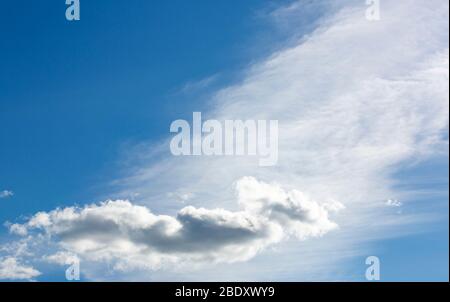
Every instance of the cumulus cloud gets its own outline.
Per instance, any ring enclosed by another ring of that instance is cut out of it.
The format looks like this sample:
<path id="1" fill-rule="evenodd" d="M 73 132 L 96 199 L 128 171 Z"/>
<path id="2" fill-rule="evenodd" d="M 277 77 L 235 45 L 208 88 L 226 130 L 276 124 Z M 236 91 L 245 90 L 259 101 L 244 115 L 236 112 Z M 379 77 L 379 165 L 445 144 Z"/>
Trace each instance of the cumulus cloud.
<path id="1" fill-rule="evenodd" d="M 59 240 L 61 247 L 70 253 L 62 251 L 46 258 L 49 262 L 60 263 L 69 263 L 75 254 L 85 259 L 100 261 L 104 260 L 116 262 L 115 268 L 124 270 L 135 267 L 146 267 L 157 268 L 167 262 L 178 263 L 187 260 L 194 262 L 232 262 L 248 260 L 256 255 L 261 250 L 291 236 L 303 240 L 313 237 L 319 237 L 337 228 L 336 224 L 329 219 L 329 211 L 341 209 L 342 205 L 336 202 L 320 203 L 313 201 L 297 190 L 286 191 L 277 185 L 260 182 L 249 176 L 238 181 L 236 188 L 240 209 L 234 212 L 221 209 L 208 209 L 189 206 L 181 209 L 175 217 L 171 216 L 153 214 L 147 207 L 135 205 L 128 201 L 117 200 L 104 202 L 98 205 L 91 205 L 80 208 L 71 207 L 38 213 L 21 226 L 11 225 L 15 229 L 37 230 Z"/>
<path id="2" fill-rule="evenodd" d="M 0 279 L 15 280 L 29 280 L 39 276 L 41 273 L 32 267 L 20 263 L 16 258 L 12 257 L 8 257 L 6 258 L 0 258 Z"/>
<path id="3" fill-rule="evenodd" d="M 10 233 L 13 234 L 23 236 L 27 235 L 28 232 L 26 226 L 19 224 L 13 224 L 7 223 L 6 225 L 9 229 Z"/>
<path id="4" fill-rule="evenodd" d="M 72 253 L 65 251 L 59 251 L 54 254 L 45 256 L 43 258 L 46 262 L 61 265 L 71 265 L 75 263 L 79 263 L 80 260 L 79 260 L 78 256 Z"/>
<path id="5" fill-rule="evenodd" d="M 4 191 L 0 191 L 0 199 L 12 197 L 15 194 L 11 191 L 7 190 L 2 190 Z"/>
<path id="6" fill-rule="evenodd" d="M 331 201 L 321 204 L 311 200 L 303 193 L 297 190 L 285 191 L 278 185 L 272 185 L 258 181 L 254 178 L 250 177 L 246 177 L 238 181 L 237 185 L 238 199 L 240 204 L 246 212 L 264 216 L 282 226 L 284 231 L 301 239 L 320 236 L 336 228 L 337 224 L 331 221 L 328 216 L 330 212 L 336 212 L 344 208 L 342 204 L 336 201 Z"/>

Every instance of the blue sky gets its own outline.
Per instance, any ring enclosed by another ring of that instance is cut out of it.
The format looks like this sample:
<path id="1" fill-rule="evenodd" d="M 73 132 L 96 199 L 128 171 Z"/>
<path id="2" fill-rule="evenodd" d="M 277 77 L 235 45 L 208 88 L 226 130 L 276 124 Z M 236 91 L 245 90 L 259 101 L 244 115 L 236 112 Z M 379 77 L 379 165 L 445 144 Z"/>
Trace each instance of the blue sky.
<path id="1" fill-rule="evenodd" d="M 292 267 L 271 276 L 274 280 L 364 280 L 364 257 L 375 254 L 381 258 L 383 281 L 424 280 L 448 280 L 448 106 L 444 105 L 448 86 L 434 87 L 435 78 L 426 71 L 441 66 L 448 79 L 448 39 L 435 29 L 448 34 L 448 24 L 440 20 L 448 2 L 435 0 L 429 14 L 420 11 L 433 4 L 396 4 L 387 0 L 385 15 L 375 30 L 365 23 L 344 35 L 345 25 L 366 21 L 354 17 L 365 10 L 364 1 L 319 1 L 313 4 L 306 1 L 209 1 L 205 0 L 187 1 L 81 1 L 81 22 L 67 22 L 64 0 L 47 1 L 3 1 L 0 15 L 0 190 L 11 190 L 15 195 L 0 199 L 0 222 L 24 223 L 37 212 L 78 205 L 82 207 L 108 199 L 130 199 L 133 205 L 145 206 L 156 214 L 175 215 L 184 205 L 163 199 L 173 193 L 190 193 L 197 198 L 187 201 L 196 207 L 235 209 L 233 182 L 250 175 L 261 181 L 259 185 L 275 182 L 288 191 L 295 188 L 309 194 L 312 199 L 338 199 L 347 209 L 335 220 L 340 227 L 328 242 L 327 236 L 300 243 L 292 239 L 280 245 L 279 251 L 261 252 L 229 265 L 218 259 L 220 275 L 202 267 L 194 272 L 180 268 L 176 275 L 188 279 L 248 280 L 260 278 L 262 272 L 271 272 L 274 267 Z M 218 116 L 231 116 L 236 119 L 268 117 L 286 121 L 281 130 L 280 168 L 262 170 L 237 161 L 171 159 L 164 140 L 169 137 L 169 123 L 180 118 L 190 119 L 195 110 Z M 82 274 L 85 280 L 119 279 L 164 280 L 174 277 L 173 267 L 113 273 L 107 277 L 102 272 L 102 262 L 87 257 L 81 260 L 96 268 Z M 47 264 L 41 259 L 60 249 L 56 238 L 52 251 L 33 251 L 33 257 L 19 255 L 17 260 L 42 272 L 36 280 L 64 280 L 64 268 Z M 417 13 L 417 20 L 438 20 L 421 30 L 404 20 L 403 11 Z M 0 231 L 4 248 L 21 240 L 9 234 L 7 226 Z M 401 215 L 383 205 L 390 198 L 402 200 Z M 372 40 L 385 44 L 386 51 L 367 54 Z M 305 263 L 277 263 L 284 257 L 304 256 Z M 416 77 L 425 84 L 404 87 L 397 79 L 406 81 Z M 385 30 L 409 38 L 397 42 L 383 34 Z M 447 65 L 440 62 L 423 68 L 439 54 L 447 60 Z M 333 118 L 321 115 L 328 108 L 337 108 Z M 151 158 L 155 146 L 162 146 L 162 154 Z M 340 115 L 357 116 L 356 121 L 339 119 Z M 351 149 L 338 143 L 346 140 L 357 147 Z M 321 266 L 319 255 L 325 254 L 329 261 Z M 115 253 L 109 262 L 122 265 Z M 355 103 L 358 98 L 370 98 L 372 102 Z M 330 158 L 337 160 L 323 167 L 321 162 Z M 373 229 L 367 227 L 375 222 L 387 221 Z M 390 132 L 379 126 L 379 122 L 391 126 Z M 325 275 L 323 265 L 336 275 Z M 352 35 L 361 39 L 345 44 Z M 299 135 L 296 123 L 305 124 Z M 241 265 L 243 270 L 234 275 L 233 270 Z M 331 138 L 326 148 L 319 143 Z M 301 253 L 309 248 L 313 257 Z M 165 171 L 153 176 L 152 170 Z M 358 137 L 359 128 L 367 132 Z M 382 96 L 375 91 L 390 91 Z M 325 193 L 321 185 L 331 189 Z M 359 97 L 347 97 L 354 92 Z M 276 258 L 272 266 L 266 263 Z"/>
<path id="2" fill-rule="evenodd" d="M 112 4 L 108 1 L 83 1 L 83 22 L 69 23 L 65 20 L 65 1 L 31 2 L 27 4 L 8 1 L 3 5 L 1 20 L 2 33 L 1 104 L 1 126 L 2 148 L 0 180 L 3 186 L 15 191 L 15 208 L 1 209 L 2 220 L 11 219 L 25 213 L 30 214 L 43 209 L 51 209 L 62 204 L 95 197 L 91 189 L 96 183 L 109 178 L 121 143 L 130 140 L 157 139 L 167 135 L 167 126 L 183 112 L 186 106 L 181 95 L 173 95 L 188 81 L 202 78 L 218 72 L 226 72 L 245 63 L 249 56 L 244 43 L 264 25 L 258 24 L 254 11 L 266 6 L 262 1 L 247 1 L 238 5 L 224 1 L 212 4 L 209 0 L 190 3 L 179 1 L 171 3 L 139 1 Z"/>

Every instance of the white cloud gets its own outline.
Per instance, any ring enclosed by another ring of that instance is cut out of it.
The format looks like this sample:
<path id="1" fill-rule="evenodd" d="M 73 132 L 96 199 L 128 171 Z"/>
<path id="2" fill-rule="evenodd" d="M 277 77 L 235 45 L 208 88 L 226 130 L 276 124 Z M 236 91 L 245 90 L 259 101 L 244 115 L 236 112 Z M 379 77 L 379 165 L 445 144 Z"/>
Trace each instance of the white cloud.
<path id="1" fill-rule="evenodd" d="M 32 267 L 19 263 L 17 259 L 13 257 L 8 257 L 6 258 L 0 258 L 0 279 L 15 280 L 29 280 L 39 276 L 41 273 Z"/>
<path id="2" fill-rule="evenodd" d="M 28 232 L 26 226 L 19 224 L 7 224 L 7 228 L 8 227 L 11 234 L 19 235 L 22 236 L 26 236 Z"/>
<path id="3" fill-rule="evenodd" d="M 387 205 L 385 206 L 392 207 L 401 207 L 403 204 L 399 201 L 395 199 L 388 199 L 385 204 Z"/>
<path id="4" fill-rule="evenodd" d="M 12 197 L 15 194 L 11 191 L 7 190 L 2 190 L 4 191 L 0 191 L 0 199 Z"/>
<path id="5" fill-rule="evenodd" d="M 196 196 L 193 194 L 188 192 L 188 193 L 170 192 L 166 195 L 170 199 L 175 199 L 175 200 L 180 202 L 181 203 L 185 203 L 194 198 Z"/>
<path id="6" fill-rule="evenodd" d="M 272 185 L 257 181 L 254 177 L 245 177 L 237 182 L 237 188 L 239 203 L 246 212 L 264 216 L 280 225 L 286 233 L 292 234 L 301 239 L 320 236 L 338 227 L 335 223 L 329 220 L 329 212 L 335 212 L 345 208 L 342 204 L 335 201 L 331 201 L 321 204 L 311 200 L 303 193 L 297 190 L 286 192 L 278 185 Z"/>
<path id="7" fill-rule="evenodd" d="M 79 260 L 78 256 L 72 253 L 64 251 L 58 251 L 57 253 L 47 256 L 43 256 L 44 260 L 50 263 L 56 264 L 64 266 L 65 265 L 71 265 L 75 263 L 79 263 L 80 260 Z"/>
<path id="8" fill-rule="evenodd" d="M 237 192 L 241 209 L 234 212 L 221 209 L 211 210 L 189 206 L 180 210 L 176 217 L 154 214 L 146 207 L 134 205 L 128 201 L 110 201 L 95 205 L 91 205 L 80 208 L 71 207 L 52 211 L 48 213 L 42 212 L 35 215 L 25 224 L 20 226 L 29 232 L 34 229 L 48 236 L 58 238 L 62 248 L 70 252 L 60 252 L 44 258 L 48 261 L 65 265 L 76 255 L 89 261 L 113 261 L 116 269 L 125 270 L 138 267 L 156 269 L 167 263 L 212 263 L 245 261 L 253 257 L 260 251 L 292 235 L 302 240 L 324 235 L 338 226 L 329 219 L 329 208 L 337 210 L 343 207 L 337 202 L 321 204 L 311 200 L 299 191 L 285 191 L 279 186 L 260 182 L 251 177 L 246 177 L 237 182 Z"/>

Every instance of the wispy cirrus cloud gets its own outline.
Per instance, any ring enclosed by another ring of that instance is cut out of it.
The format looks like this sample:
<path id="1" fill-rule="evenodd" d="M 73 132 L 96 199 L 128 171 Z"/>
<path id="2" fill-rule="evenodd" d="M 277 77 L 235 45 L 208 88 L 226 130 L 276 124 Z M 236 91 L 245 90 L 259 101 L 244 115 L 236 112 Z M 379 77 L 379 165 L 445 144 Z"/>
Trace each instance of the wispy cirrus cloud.
<path id="1" fill-rule="evenodd" d="M 427 212 L 399 216 L 386 209 L 384 201 L 393 196 L 402 198 L 405 208 L 414 197 L 406 191 L 394 189 L 397 182 L 392 176 L 404 166 L 448 154 L 448 22 L 448 3 L 437 1 L 383 1 L 383 17 L 378 23 L 365 20 L 365 3 L 356 1 L 338 7 L 334 12 L 314 23 L 316 27 L 307 36 L 299 35 L 300 39 L 248 69 L 240 83 L 217 91 L 212 103 L 213 110 L 205 113 L 205 118 L 223 119 L 279 119 L 279 161 L 277 166 L 265 169 L 259 168 L 252 158 L 182 158 L 164 157 L 165 147 L 150 145 L 148 150 L 162 150 L 162 160 L 139 162 L 129 178 L 122 180 L 124 196 L 129 190 L 141 192 L 141 202 L 165 211 L 175 211 L 177 205 L 164 197 L 167 191 L 192 192 L 197 197 L 190 202 L 195 206 L 203 206 L 233 208 L 234 198 L 232 184 L 241 177 L 251 175 L 266 182 L 276 181 L 289 188 L 297 188 L 318 200 L 337 199 L 346 205 L 346 212 L 336 218 L 340 229 L 328 239 L 309 243 L 307 250 L 303 244 L 292 243 L 283 257 L 288 263 L 277 261 L 277 266 L 286 269 L 278 276 L 284 276 L 296 266 L 303 269 L 291 273 L 298 278 L 309 278 L 327 270 L 342 259 L 364 253 L 365 245 L 375 240 L 414 231 L 422 221 L 430 219 Z M 271 269 L 270 258 L 259 257 L 246 269 L 254 276 Z M 282 22 L 301 18 L 303 2 L 299 2 L 285 10 L 279 10 L 275 15 L 276 19 L 282 14 L 288 17 Z M 221 272 L 226 275 L 227 268 L 221 265 Z M 239 271 L 240 276 L 248 276 L 247 272 Z M 321 257 L 330 252 L 334 257 Z"/>

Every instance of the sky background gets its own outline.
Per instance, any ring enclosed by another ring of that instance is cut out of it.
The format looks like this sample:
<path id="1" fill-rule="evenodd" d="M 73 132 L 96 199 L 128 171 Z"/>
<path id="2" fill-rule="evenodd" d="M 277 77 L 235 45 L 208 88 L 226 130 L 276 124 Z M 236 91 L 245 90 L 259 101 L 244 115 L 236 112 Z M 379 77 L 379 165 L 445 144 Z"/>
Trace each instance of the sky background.
<path id="1" fill-rule="evenodd" d="M 234 68 L 244 67 L 252 58 L 251 52 L 258 52 L 250 42 L 254 35 L 265 35 L 262 29 L 267 25 L 258 20 L 257 11 L 266 7 L 265 1 L 247 1 L 243 3 L 197 1 L 190 3 L 179 1 L 169 3 L 142 1 L 112 3 L 101 1 L 82 3 L 83 22 L 69 23 L 65 18 L 65 1 L 30 2 L 24 5 L 8 0 L 1 11 L 2 15 L 1 122 L 2 140 L 9 143 L 2 145 L 2 185 L 16 192 L 14 209 L 8 208 L 9 219 L 27 212 L 32 213 L 44 209 L 51 209 L 66 202 L 95 198 L 95 185 L 111 178 L 120 147 L 124 142 L 157 139 L 167 136 L 170 123 L 181 116 L 189 116 L 194 109 L 201 109 L 200 102 L 177 93 L 190 81 L 200 80 L 220 72 L 233 72 Z"/>
<path id="2" fill-rule="evenodd" d="M 359 65 L 368 68 L 377 78 L 396 81 L 413 68 L 411 63 L 424 62 L 443 50 L 447 65 L 441 65 L 448 75 L 448 25 L 448 4 L 445 0 L 404 4 L 406 13 L 396 15 L 398 7 L 386 0 L 386 10 L 391 9 L 381 19 L 388 29 L 393 18 L 408 32 L 408 22 L 402 19 L 411 12 L 424 11 L 424 20 L 439 19 L 429 27 L 427 38 L 420 32 L 415 42 L 429 41 L 426 47 L 414 42 L 412 48 L 386 39 L 386 51 L 372 54 L 389 67 L 364 65 L 372 57 L 357 47 L 365 41 L 356 41 L 347 48 L 338 40 L 342 31 L 335 32 L 336 41 L 321 42 L 322 31 L 362 11 L 360 22 L 364 22 L 365 1 L 265 1 L 261 0 L 129 1 L 81 1 L 81 22 L 67 22 L 64 0 L 42 1 L 3 1 L 0 16 L 0 190 L 12 191 L 14 195 L 0 199 L 0 222 L 22 223 L 38 212 L 77 205 L 82 206 L 110 199 L 127 199 L 150 208 L 155 213 L 173 215 L 184 205 L 162 201 L 171 191 L 193 193 L 200 198 L 191 202 L 197 207 L 233 209 L 228 197 L 208 203 L 209 193 L 223 190 L 232 196 L 232 183 L 242 176 L 254 176 L 268 183 L 275 181 L 287 188 L 297 188 L 311 192 L 320 191 L 318 187 L 299 181 L 288 181 L 280 175 L 288 175 L 283 160 L 271 179 L 268 171 L 249 174 L 253 168 L 225 175 L 221 187 L 208 184 L 200 188 L 192 178 L 202 174 L 183 174 L 192 170 L 188 159 L 167 164 L 168 170 L 160 176 L 145 176 L 143 171 L 152 171 L 164 159 L 171 160 L 167 143 L 170 123 L 179 118 L 190 120 L 193 111 L 209 112 L 216 116 L 252 117 L 251 108 L 266 95 L 246 88 L 246 84 L 259 81 L 270 67 L 278 64 L 277 54 L 299 48 L 300 55 L 294 57 L 301 65 L 292 65 L 294 78 L 296 68 L 304 67 L 309 73 L 298 78 L 299 87 L 310 89 L 302 98 L 309 97 L 304 109 L 313 108 L 320 98 L 334 100 L 348 87 L 336 88 L 346 71 L 329 72 L 335 58 L 327 54 L 329 43 L 336 46 L 335 57 L 342 60 L 335 66 Z M 367 177 L 367 182 L 386 187 L 376 192 L 391 193 L 377 199 L 383 209 L 385 199 L 398 198 L 403 204 L 386 221 L 411 214 L 399 228 L 388 227 L 364 234 L 357 218 L 367 219 L 365 226 L 384 220 L 384 209 L 356 211 L 351 218 L 341 214 L 340 230 L 353 227 L 362 231 L 357 235 L 351 233 L 353 251 L 342 250 L 345 235 L 330 235 L 330 244 L 323 246 L 315 241 L 328 240 L 327 236 L 311 239 L 311 253 L 316 256 L 312 261 L 296 249 L 309 250 L 307 239 L 300 247 L 288 240 L 244 263 L 220 264 L 216 267 L 192 271 L 159 269 L 146 271 L 103 273 L 100 264 L 87 273 L 82 272 L 82 280 L 126 279 L 151 280 L 172 280 L 174 274 L 182 280 L 259 280 L 262 271 L 269 280 L 293 281 L 314 280 L 349 280 L 364 281 L 365 257 L 376 254 L 381 260 L 382 281 L 448 281 L 448 108 L 441 102 L 433 108 L 443 108 L 442 116 L 435 118 L 433 111 L 417 116 L 425 123 L 434 120 L 444 121 L 422 135 L 440 132 L 441 144 L 427 144 L 427 150 L 422 150 L 422 145 L 408 142 L 408 148 L 420 150 L 420 155 L 400 155 L 383 170 L 352 175 L 348 180 Z M 40 281 L 64 280 L 64 267 L 48 264 L 36 258 L 49 253 L 40 247 L 32 256 L 20 255 L 18 261 L 43 273 L 33 279 Z M 262 112 L 274 112 L 275 116 L 290 121 L 299 108 L 286 101 L 282 110 L 261 100 Z M 4 247 L 0 254 L 0 260 L 9 257 L 7 247 L 17 241 L 5 225 L 0 232 L 0 242 Z M 411 101 L 411 115 L 418 114 L 419 102 L 429 102 L 425 97 L 414 98 L 416 91 L 411 88 L 404 109 Z M 251 104 L 244 111 L 233 110 L 239 90 Z M 308 41 L 325 51 L 316 57 L 304 47 Z M 372 111 L 375 116 L 391 109 L 388 103 Z M 238 164 L 230 166 L 219 160 L 216 167 L 233 170 Z M 161 145 L 162 153 L 152 157 L 154 145 Z M 297 257 L 305 259 L 310 265 L 288 261 Z M 364 71 L 350 69 L 356 78 L 365 76 Z M 421 138 L 420 123 L 412 126 L 419 129 L 410 136 Z M 342 30 L 361 31 L 365 29 L 344 26 Z M 274 72 L 292 74 L 281 67 Z M 298 121 L 313 119 L 299 114 Z M 334 19 L 342 10 L 350 7 L 349 11 Z M 353 204 L 338 198 L 347 208 Z M 375 118 L 367 121 L 368 125 L 378 123 Z M 400 122 L 395 128 L 411 127 Z M 367 199 L 355 193 L 353 199 Z M 171 172 L 177 183 L 169 182 Z M 367 194 L 373 196 L 371 187 L 367 186 Z M 321 265 L 321 258 L 332 262 Z M 323 127 L 318 118 L 315 127 Z M 341 243 L 333 245 L 333 236 Z M 275 74 L 274 88 L 279 89 Z M 301 157 L 301 152 L 287 156 Z M 335 190 L 346 197 L 345 190 Z M 354 169 L 365 169 L 363 163 Z M 327 77 L 319 77 L 323 69 Z M 406 52 L 403 58 L 395 55 Z"/>

